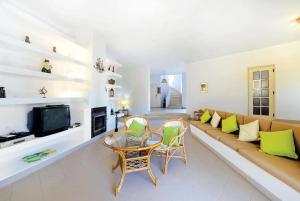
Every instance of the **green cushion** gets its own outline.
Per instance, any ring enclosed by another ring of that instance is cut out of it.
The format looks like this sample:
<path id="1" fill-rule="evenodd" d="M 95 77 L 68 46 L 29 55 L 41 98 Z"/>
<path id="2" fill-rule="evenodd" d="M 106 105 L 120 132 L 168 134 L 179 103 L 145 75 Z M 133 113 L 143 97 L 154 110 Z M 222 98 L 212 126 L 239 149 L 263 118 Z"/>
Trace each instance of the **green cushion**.
<path id="1" fill-rule="evenodd" d="M 206 111 L 201 117 L 200 122 L 202 123 L 206 123 L 211 119 L 211 115 L 210 115 L 209 111 Z"/>
<path id="2" fill-rule="evenodd" d="M 168 145 L 172 137 L 177 136 L 178 136 L 180 131 L 180 127 L 178 126 L 171 126 L 169 127 L 164 127 L 163 130 L 163 144 Z M 173 145 L 178 146 L 179 144 L 179 139 L 177 139 L 174 143 Z"/>
<path id="3" fill-rule="evenodd" d="M 227 118 L 224 120 L 222 120 L 222 132 L 227 133 L 229 133 L 239 130 L 238 127 L 237 120 L 237 116 L 235 115 L 231 115 L 231 116 Z"/>
<path id="4" fill-rule="evenodd" d="M 272 155 L 289 157 L 290 158 L 297 159 L 298 157 L 295 151 L 295 146 L 293 137 L 293 133 L 292 129 L 288 129 L 290 130 L 277 131 L 273 132 L 259 132 L 260 138 L 261 138 L 260 147 L 261 151 L 268 154 Z"/>
<path id="5" fill-rule="evenodd" d="M 133 120 L 131 124 L 128 129 L 128 130 L 143 131 L 145 130 L 146 125 L 140 124 L 138 121 L 134 120 Z M 129 134 L 136 137 L 140 137 L 145 133 L 143 132 L 133 132 Z"/>

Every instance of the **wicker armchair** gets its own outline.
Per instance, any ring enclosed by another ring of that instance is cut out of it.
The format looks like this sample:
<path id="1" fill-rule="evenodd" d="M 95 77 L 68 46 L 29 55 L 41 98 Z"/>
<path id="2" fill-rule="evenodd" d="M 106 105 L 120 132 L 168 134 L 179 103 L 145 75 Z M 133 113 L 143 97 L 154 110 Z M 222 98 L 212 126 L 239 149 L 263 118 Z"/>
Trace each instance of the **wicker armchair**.
<path id="1" fill-rule="evenodd" d="M 145 125 L 145 129 L 148 130 L 150 130 L 150 127 L 149 122 L 147 118 L 143 116 L 134 115 L 132 116 L 126 117 L 124 120 L 125 127 L 126 131 L 127 129 L 128 131 L 130 126 L 134 120 L 141 124 Z"/>
<path id="2" fill-rule="evenodd" d="M 168 164 L 171 158 L 176 158 L 183 159 L 183 160 L 186 165 L 187 159 L 186 150 L 184 140 L 184 136 L 187 131 L 188 127 L 188 126 L 187 122 L 181 119 L 174 119 L 166 121 L 159 129 L 155 130 L 162 135 L 163 135 L 163 129 L 166 127 L 180 126 L 179 134 L 178 135 L 171 138 L 168 144 L 161 144 L 161 146 L 155 149 L 155 153 L 152 155 L 164 157 L 164 161 L 163 173 L 167 175 L 168 168 Z M 180 150 L 180 154 L 177 153 L 178 150 Z"/>

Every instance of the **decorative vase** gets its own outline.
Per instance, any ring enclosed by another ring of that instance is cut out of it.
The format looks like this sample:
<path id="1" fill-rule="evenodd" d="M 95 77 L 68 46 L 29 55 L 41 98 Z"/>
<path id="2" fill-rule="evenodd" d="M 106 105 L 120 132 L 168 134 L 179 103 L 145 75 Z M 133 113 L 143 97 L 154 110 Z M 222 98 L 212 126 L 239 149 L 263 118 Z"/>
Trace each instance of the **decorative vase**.
<path id="1" fill-rule="evenodd" d="M 110 79 L 109 81 L 108 79 L 108 83 L 112 85 L 116 84 L 115 83 L 115 80 L 114 79 Z"/>
<path id="2" fill-rule="evenodd" d="M 109 97 L 114 97 L 114 89 L 110 89 L 109 93 Z"/>

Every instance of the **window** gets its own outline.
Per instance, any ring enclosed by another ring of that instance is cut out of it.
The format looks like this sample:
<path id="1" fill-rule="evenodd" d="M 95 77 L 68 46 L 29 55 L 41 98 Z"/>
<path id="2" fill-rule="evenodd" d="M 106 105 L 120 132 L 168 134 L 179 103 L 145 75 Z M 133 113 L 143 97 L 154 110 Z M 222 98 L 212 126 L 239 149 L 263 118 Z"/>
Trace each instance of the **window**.
<path id="1" fill-rule="evenodd" d="M 264 116 L 275 117 L 275 111 L 274 107 L 275 103 L 274 96 L 275 93 L 274 88 L 274 72 L 275 66 L 273 65 L 268 65 L 270 66 L 266 66 L 252 67 L 248 69 L 248 75 L 249 87 L 248 92 L 249 104 L 249 114 L 252 115 L 257 115 Z"/>

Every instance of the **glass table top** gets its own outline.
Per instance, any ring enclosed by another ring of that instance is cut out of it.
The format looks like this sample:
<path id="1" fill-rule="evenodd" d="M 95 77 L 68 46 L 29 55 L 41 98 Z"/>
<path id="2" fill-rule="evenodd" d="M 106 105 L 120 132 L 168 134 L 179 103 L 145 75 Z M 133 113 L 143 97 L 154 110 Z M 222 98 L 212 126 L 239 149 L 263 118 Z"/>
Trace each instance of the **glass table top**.
<path id="1" fill-rule="evenodd" d="M 123 130 L 125 131 L 120 131 L 109 135 L 105 138 L 104 143 L 108 146 L 112 148 L 119 149 L 145 149 L 149 148 L 153 146 L 158 146 L 161 144 L 162 140 L 162 136 L 158 133 L 156 133 L 152 131 L 138 131 L 140 132 L 127 131 Z M 138 135 L 135 134 L 138 133 Z"/>

